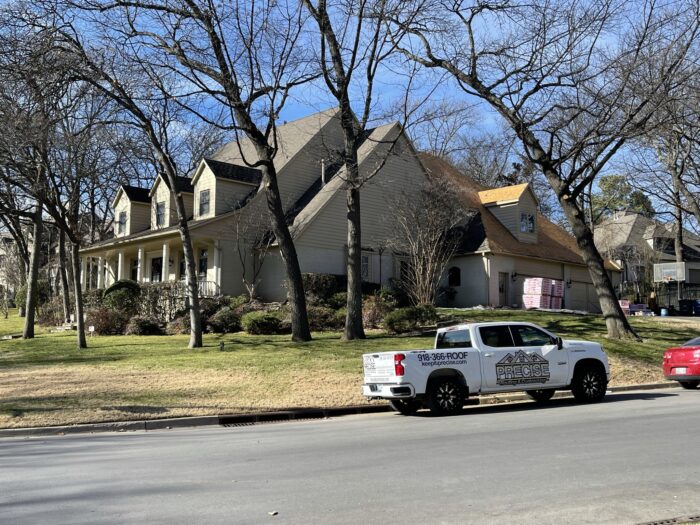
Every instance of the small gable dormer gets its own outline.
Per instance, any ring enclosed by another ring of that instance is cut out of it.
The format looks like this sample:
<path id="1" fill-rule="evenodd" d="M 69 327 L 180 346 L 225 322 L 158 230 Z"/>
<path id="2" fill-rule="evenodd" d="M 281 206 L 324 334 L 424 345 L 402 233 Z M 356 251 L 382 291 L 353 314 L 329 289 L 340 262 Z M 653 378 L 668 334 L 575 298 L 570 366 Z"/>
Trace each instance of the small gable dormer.
<path id="1" fill-rule="evenodd" d="M 194 188 L 194 219 L 204 219 L 216 216 L 239 207 L 251 193 L 257 190 L 262 179 L 262 174 L 260 169 L 204 158 L 200 164 L 192 180 Z"/>
<path id="2" fill-rule="evenodd" d="M 151 229 L 160 229 L 175 225 L 177 223 L 178 217 L 175 202 L 175 195 L 171 192 L 167 178 L 159 175 L 156 179 L 149 194 L 151 207 L 151 220 L 150 218 Z M 183 199 L 187 218 L 192 217 L 193 205 L 193 194 L 192 179 L 185 177 L 176 177 L 176 183 L 175 194 L 180 193 Z"/>
<path id="3" fill-rule="evenodd" d="M 112 203 L 114 218 L 114 231 L 115 237 L 123 237 L 129 235 L 148 229 L 150 222 L 150 204 L 149 189 L 126 185 L 121 185 Z"/>
<path id="4" fill-rule="evenodd" d="M 481 202 L 509 231 L 515 238 L 524 243 L 538 243 L 538 231 L 537 216 L 538 202 L 529 183 L 522 184 L 482 191 L 478 193 Z"/>

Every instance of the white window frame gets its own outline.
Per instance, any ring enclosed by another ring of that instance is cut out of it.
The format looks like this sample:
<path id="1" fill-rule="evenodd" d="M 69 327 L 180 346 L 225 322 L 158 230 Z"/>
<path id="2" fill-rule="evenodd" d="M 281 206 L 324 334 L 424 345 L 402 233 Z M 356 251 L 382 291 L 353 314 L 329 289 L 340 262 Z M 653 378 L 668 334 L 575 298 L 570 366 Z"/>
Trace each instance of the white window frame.
<path id="1" fill-rule="evenodd" d="M 120 211 L 118 217 L 118 223 L 117 232 L 118 234 L 122 234 L 126 232 L 127 215 L 127 211 Z"/>
<path id="2" fill-rule="evenodd" d="M 203 216 L 209 214 L 211 210 L 211 196 L 210 189 L 203 189 L 205 190 L 200 190 L 199 195 L 199 201 L 198 206 L 199 216 Z M 202 211 L 203 200 L 202 199 L 203 194 L 206 194 L 207 197 L 206 202 L 206 206 L 207 208 L 205 212 Z"/>
<path id="3" fill-rule="evenodd" d="M 372 252 L 368 251 L 361 251 L 361 263 L 360 272 L 361 278 L 363 282 L 372 282 Z M 366 259 L 366 264 L 364 263 Z"/>
<path id="4" fill-rule="evenodd" d="M 534 233 L 536 230 L 536 218 L 534 214 L 529 213 L 525 212 L 521 212 L 520 217 L 520 233 Z"/>
<path id="5" fill-rule="evenodd" d="M 165 201 L 156 202 L 155 211 L 156 227 L 161 227 L 165 226 L 166 212 Z M 163 210 L 162 217 L 162 222 L 160 219 L 161 217 L 159 213 L 159 208 L 161 205 Z"/>

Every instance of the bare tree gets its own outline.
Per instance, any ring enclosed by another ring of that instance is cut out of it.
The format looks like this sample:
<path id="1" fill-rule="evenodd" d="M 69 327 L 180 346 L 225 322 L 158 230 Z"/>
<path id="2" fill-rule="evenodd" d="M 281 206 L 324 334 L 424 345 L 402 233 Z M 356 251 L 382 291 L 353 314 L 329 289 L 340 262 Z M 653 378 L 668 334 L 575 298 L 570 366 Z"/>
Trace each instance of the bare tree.
<path id="1" fill-rule="evenodd" d="M 399 193 L 390 205 L 393 214 L 386 218 L 394 224 L 393 233 L 388 242 L 394 252 L 405 257 L 405 263 L 399 276 L 398 284 L 406 293 L 415 305 L 435 304 L 442 277 L 450 260 L 462 242 L 464 228 L 473 214 L 463 206 L 451 184 L 443 180 L 433 180 L 425 183 L 418 193 L 405 191 Z"/>
<path id="2" fill-rule="evenodd" d="M 265 194 L 273 232 L 286 267 L 292 322 L 292 338 L 296 341 L 310 340 L 303 285 L 296 250 L 287 224 L 277 179 L 277 172 L 274 161 L 278 148 L 276 122 L 287 100 L 290 89 L 310 79 L 307 52 L 296 44 L 303 28 L 302 11 L 292 3 L 238 1 L 216 4 L 208 0 L 105 1 L 81 0 L 78 7 L 97 13 L 107 13 L 98 21 L 125 38 L 123 44 L 139 51 L 141 63 L 155 72 L 177 79 L 176 88 L 169 86 L 171 98 L 206 122 L 217 124 L 211 116 L 212 107 L 224 107 L 230 119 L 225 127 L 235 132 L 237 138 L 247 137 L 254 148 L 255 154 L 246 156 L 241 149 L 240 154 L 247 165 L 260 169 L 262 173 L 261 189 Z M 197 96 L 206 98 L 200 106 L 192 102 Z M 148 61 L 142 59 L 148 52 Z"/>
<path id="3" fill-rule="evenodd" d="M 259 218 L 240 210 L 235 216 L 233 222 L 233 229 L 236 235 L 236 249 L 242 273 L 242 280 L 251 302 L 257 298 L 257 287 L 260 281 L 260 275 L 267 255 L 274 239 L 267 231 L 259 227 Z"/>
<path id="4" fill-rule="evenodd" d="M 690 48 L 695 45 L 700 19 L 696 2 L 682 1 L 659 4 L 652 0 L 641 5 L 613 0 L 568 1 L 556 3 L 522 3 L 513 1 L 475 2 L 459 1 L 449 4 L 434 0 L 416 0 L 405 3 L 391 18 L 390 23 L 405 55 L 428 68 L 448 71 L 465 94 L 485 100 L 517 134 L 530 161 L 543 172 L 558 200 L 576 238 L 599 298 L 609 336 L 617 338 L 636 337 L 619 305 L 602 257 L 596 249 L 581 203 L 581 195 L 619 150 L 632 138 L 648 130 L 651 118 L 661 102 L 678 94 L 677 87 L 693 75 L 686 57 Z"/>

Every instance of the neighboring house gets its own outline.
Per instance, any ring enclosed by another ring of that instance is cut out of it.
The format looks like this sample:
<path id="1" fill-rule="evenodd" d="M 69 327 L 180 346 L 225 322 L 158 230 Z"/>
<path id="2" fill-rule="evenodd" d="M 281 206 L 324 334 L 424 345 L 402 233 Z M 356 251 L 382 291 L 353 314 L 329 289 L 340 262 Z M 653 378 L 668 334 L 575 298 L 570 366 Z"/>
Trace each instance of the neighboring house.
<path id="1" fill-rule="evenodd" d="M 12 236 L 0 234 L 0 292 L 8 299 L 12 300 L 17 290 L 18 284 L 18 271 L 17 266 L 18 262 L 18 258 L 15 252 L 15 242 Z"/>
<path id="2" fill-rule="evenodd" d="M 247 166 L 257 160 L 254 147 L 247 139 L 228 144 L 210 158 L 203 159 L 192 178 L 178 180 L 178 189 L 185 201 L 202 295 L 237 295 L 245 292 L 243 277 L 251 278 L 253 265 L 259 265 L 261 252 L 242 240 L 241 225 L 245 223 L 246 237 L 265 238 L 270 224 L 260 170 Z M 329 110 L 278 127 L 279 150 L 275 158 L 280 194 L 294 240 L 302 272 L 345 274 L 347 230 L 344 166 L 337 162 L 343 146 L 343 137 L 337 110 Z M 115 237 L 81 249 L 84 288 L 104 288 L 119 279 L 132 279 L 142 283 L 184 280 L 184 262 L 174 203 L 164 178 L 158 177 L 150 190 L 123 185 L 114 200 Z M 400 267 L 400 259 L 383 251 L 391 232 L 388 218 L 395 187 L 419 189 L 425 180 L 425 173 L 409 140 L 401 134 L 401 126 L 395 123 L 378 127 L 369 132 L 359 151 L 360 173 L 368 179 L 361 189 L 362 215 L 362 275 L 366 282 L 388 284 Z M 265 300 L 282 300 L 286 297 L 284 265 L 276 245 L 272 244 L 267 252 L 259 276 L 258 295 Z"/>
<path id="3" fill-rule="evenodd" d="M 676 262 L 675 245 L 675 224 L 662 223 L 633 212 L 618 212 L 595 227 L 594 236 L 595 243 L 600 252 L 606 256 L 617 261 L 623 270 L 622 281 L 630 291 L 642 294 L 651 286 L 653 279 L 653 264 L 659 263 Z M 686 268 L 686 284 L 700 284 L 700 237 L 684 229 L 682 253 Z"/>
<path id="4" fill-rule="evenodd" d="M 522 307 L 523 286 L 525 278 L 538 277 L 563 280 L 565 284 L 563 307 L 577 310 L 600 311 L 599 302 L 588 271 L 573 237 L 560 227 L 554 224 L 537 211 L 537 199 L 528 184 L 492 189 L 483 187 L 443 160 L 429 155 L 421 155 L 421 159 L 430 177 L 446 177 L 458 190 L 463 204 L 476 212 L 457 254 L 450 263 L 444 283 L 457 291 L 451 304 L 458 306 L 489 305 Z M 606 265 L 614 284 L 619 280 L 619 267 L 607 260 Z"/>

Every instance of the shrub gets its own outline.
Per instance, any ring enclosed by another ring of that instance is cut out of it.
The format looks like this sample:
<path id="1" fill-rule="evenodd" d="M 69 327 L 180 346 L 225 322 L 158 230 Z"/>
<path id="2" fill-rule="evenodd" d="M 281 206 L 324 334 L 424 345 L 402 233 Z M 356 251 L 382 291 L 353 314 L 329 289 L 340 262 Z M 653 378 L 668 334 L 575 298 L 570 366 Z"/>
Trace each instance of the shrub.
<path id="1" fill-rule="evenodd" d="M 228 300 L 230 308 L 234 310 L 248 303 L 250 298 L 246 295 L 239 295 L 229 298 Z"/>
<path id="2" fill-rule="evenodd" d="M 347 280 L 346 276 L 341 275 L 314 273 L 304 273 L 302 276 L 303 286 L 309 302 L 309 304 L 318 304 L 320 303 L 327 304 L 333 295 L 343 291 L 347 285 Z"/>
<path id="3" fill-rule="evenodd" d="M 140 304 L 141 288 L 137 282 L 129 280 L 119 280 L 105 290 L 103 297 L 103 305 L 108 308 L 126 313 L 128 318 L 137 314 L 139 309 Z"/>
<path id="4" fill-rule="evenodd" d="M 347 292 L 337 292 L 330 297 L 328 301 L 328 305 L 335 310 L 346 307 L 347 301 Z"/>
<path id="5" fill-rule="evenodd" d="M 379 295 L 373 295 L 366 298 L 363 303 L 363 326 L 366 328 L 379 328 L 384 320 L 385 316 L 393 309 L 389 304 L 385 303 Z"/>
<path id="6" fill-rule="evenodd" d="M 240 317 L 229 307 L 223 307 L 211 317 L 209 318 L 208 323 L 212 331 L 216 333 L 229 333 L 236 332 L 241 330 Z"/>
<path id="7" fill-rule="evenodd" d="M 344 317 L 342 322 L 338 324 L 338 318 L 334 309 L 322 306 L 309 306 L 307 309 L 309 324 L 310 329 L 314 331 L 333 330 L 341 328 L 344 324 Z"/>
<path id="8" fill-rule="evenodd" d="M 137 316 L 133 316 L 128 322 L 125 332 L 126 335 L 139 335 L 143 336 L 150 335 L 162 335 L 163 331 L 160 324 L 156 319 L 147 317 Z"/>
<path id="9" fill-rule="evenodd" d="M 63 302 L 61 297 L 54 297 L 53 299 L 47 302 L 40 307 L 36 321 L 41 326 L 55 327 L 63 324 L 65 320 L 64 317 Z"/>
<path id="10" fill-rule="evenodd" d="M 390 332 L 395 333 L 404 333 L 414 331 L 423 325 L 434 322 L 437 318 L 436 309 L 431 305 L 423 305 L 416 307 L 400 308 L 386 314 L 384 321 L 385 328 Z"/>
<path id="11" fill-rule="evenodd" d="M 90 289 L 82 292 L 83 306 L 85 310 L 97 308 L 103 305 L 103 296 L 104 298 L 103 290 L 99 289 Z"/>
<path id="12" fill-rule="evenodd" d="M 50 298 L 50 289 L 49 282 L 45 280 L 39 280 L 37 283 L 37 306 L 40 306 L 46 303 Z M 15 297 L 15 304 L 19 307 L 24 307 L 26 304 L 28 286 L 26 282 L 16 290 Z"/>
<path id="13" fill-rule="evenodd" d="M 336 310 L 335 313 L 334 318 L 335 316 L 335 322 L 339 330 L 340 329 L 344 328 L 347 313 L 347 309 L 344 307 Z"/>
<path id="14" fill-rule="evenodd" d="M 119 335 L 123 334 L 129 319 L 128 315 L 121 311 L 105 307 L 100 307 L 94 309 L 88 310 L 86 316 L 86 326 L 94 326 L 94 333 L 98 335 Z"/>
<path id="15" fill-rule="evenodd" d="M 241 319 L 241 323 L 243 328 L 247 333 L 255 335 L 271 335 L 280 333 L 281 329 L 281 319 L 276 315 L 263 311 L 247 312 Z"/>
<path id="16" fill-rule="evenodd" d="M 191 330 L 190 317 L 188 313 L 178 316 L 166 325 L 166 333 L 169 335 L 176 335 L 189 334 Z"/>

